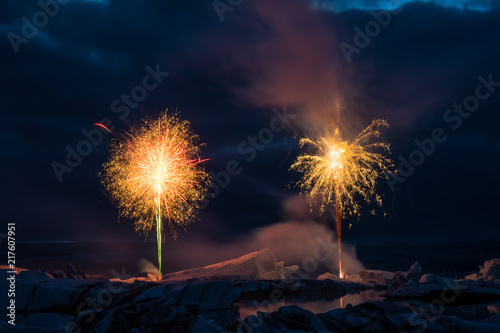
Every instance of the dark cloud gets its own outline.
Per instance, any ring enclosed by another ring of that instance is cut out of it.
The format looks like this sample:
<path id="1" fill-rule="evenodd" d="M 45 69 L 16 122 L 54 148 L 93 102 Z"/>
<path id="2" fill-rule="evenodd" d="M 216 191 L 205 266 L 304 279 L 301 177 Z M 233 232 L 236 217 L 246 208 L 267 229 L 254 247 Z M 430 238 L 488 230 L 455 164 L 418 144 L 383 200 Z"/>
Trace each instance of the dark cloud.
<path id="1" fill-rule="evenodd" d="M 488 11 L 499 7 L 497 2 L 493 0 L 353 0 L 312 0 L 311 2 L 318 8 L 331 10 L 336 12 L 340 12 L 348 10 L 377 10 L 375 9 L 392 10 L 398 8 L 399 6 L 414 2 L 429 3 L 434 4 L 448 8 L 451 8 L 459 10 L 484 11 Z"/>

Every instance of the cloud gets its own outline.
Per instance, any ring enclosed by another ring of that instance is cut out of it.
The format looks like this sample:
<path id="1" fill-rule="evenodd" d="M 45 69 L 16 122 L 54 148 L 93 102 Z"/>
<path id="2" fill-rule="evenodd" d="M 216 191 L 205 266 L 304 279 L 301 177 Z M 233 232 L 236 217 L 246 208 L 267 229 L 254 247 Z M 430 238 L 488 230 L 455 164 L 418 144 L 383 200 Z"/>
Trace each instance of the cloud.
<path id="1" fill-rule="evenodd" d="M 498 4 L 493 0 L 353 0 L 310 0 L 316 8 L 338 12 L 355 9 L 358 10 L 367 10 L 367 11 L 380 9 L 387 10 L 393 10 L 405 4 L 414 2 L 429 3 L 448 8 L 452 8 L 460 10 L 485 11 L 489 11 L 494 9 L 498 9 Z"/>
<path id="2" fill-rule="evenodd" d="M 235 258 L 250 252 L 268 249 L 275 253 L 278 259 L 284 261 L 286 265 L 299 265 L 307 277 L 314 278 L 326 271 L 338 273 L 338 250 L 336 233 L 325 226 L 306 216 L 315 216 L 309 212 L 309 207 L 301 197 L 291 197 L 283 202 L 283 211 L 286 221 L 280 222 L 256 229 L 249 233 L 236 237 L 230 241 L 222 243 L 217 243 L 212 240 L 200 237 L 190 237 L 175 245 L 166 251 L 167 255 L 166 260 L 171 268 L 182 269 L 197 267 Z M 348 244 L 342 244 L 342 269 L 344 273 L 352 274 L 364 269 L 363 265 L 357 260 L 355 248 Z M 204 257 L 198 254 L 204 252 Z"/>
<path id="3" fill-rule="evenodd" d="M 203 51 L 204 58 L 198 58 L 199 64 L 205 68 L 208 63 L 216 76 L 233 78 L 237 75 L 243 79 L 229 87 L 234 96 L 233 100 L 240 108 L 253 108 L 270 109 L 274 107 L 282 108 L 283 106 L 296 107 L 307 114 L 307 119 L 313 119 L 320 122 L 325 120 L 324 114 L 335 112 L 335 101 L 340 94 L 338 90 L 338 64 L 333 55 L 337 46 L 334 36 L 317 11 L 313 9 L 307 1 L 295 0 L 287 1 L 286 6 L 281 1 L 271 0 L 244 3 L 233 15 L 241 15 L 243 19 L 226 23 L 228 27 L 219 33 L 217 46 L 208 43 Z M 246 38 L 235 38 L 235 32 L 245 34 Z M 305 119 L 299 116 L 293 123 L 298 124 Z"/>

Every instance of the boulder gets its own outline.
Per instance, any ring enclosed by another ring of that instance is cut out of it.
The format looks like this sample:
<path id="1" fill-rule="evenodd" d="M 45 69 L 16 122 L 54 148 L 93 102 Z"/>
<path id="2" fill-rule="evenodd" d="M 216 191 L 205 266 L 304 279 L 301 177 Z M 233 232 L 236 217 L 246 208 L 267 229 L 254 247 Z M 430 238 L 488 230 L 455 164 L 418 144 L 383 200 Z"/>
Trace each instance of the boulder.
<path id="1" fill-rule="evenodd" d="M 233 284 L 227 281 L 217 281 L 209 283 L 199 283 L 188 285 L 183 291 L 182 295 L 177 301 L 179 305 L 189 306 L 198 310 L 211 310 L 230 309 L 234 301 L 239 298 L 241 292 L 240 288 L 233 286 Z M 170 297 L 168 293 L 166 297 Z"/>
<path id="2" fill-rule="evenodd" d="M 224 332 L 223 328 L 220 327 L 215 324 L 213 320 L 207 320 L 201 315 L 199 315 L 199 321 L 196 323 L 194 327 L 196 332 L 202 333 L 223 332 Z"/>
<path id="3" fill-rule="evenodd" d="M 23 271 L 18 274 L 18 278 L 27 281 L 38 281 L 49 280 L 53 277 L 48 273 L 42 272 L 39 270 L 26 270 L 24 271 Z"/>
<path id="4" fill-rule="evenodd" d="M 73 316 L 67 314 L 57 313 L 42 313 L 38 314 L 34 314 L 28 317 L 24 322 L 16 327 L 23 328 L 18 331 L 23 332 L 30 327 L 33 331 L 44 332 L 46 330 L 50 332 L 66 332 L 68 327 L 68 323 L 75 319 Z"/>
<path id="5" fill-rule="evenodd" d="M 496 258 L 493 259 L 485 261 L 484 265 L 479 267 L 480 268 L 479 273 L 480 274 L 481 274 L 485 281 L 493 281 L 496 279 L 500 279 L 500 259 Z"/>
<path id="6" fill-rule="evenodd" d="M 344 281 L 345 280 L 352 282 L 360 283 L 364 281 L 363 280 L 357 272 L 356 274 L 347 275 L 344 277 Z"/>
<path id="7" fill-rule="evenodd" d="M 386 284 L 387 284 L 391 282 L 393 278 L 395 273 L 386 271 L 378 270 L 365 270 L 358 273 L 360 277 L 364 283 Z"/>
<path id="8" fill-rule="evenodd" d="M 482 277 L 482 275 L 478 273 L 471 273 L 473 274 L 466 275 L 465 278 L 467 280 L 476 280 Z"/>
<path id="9" fill-rule="evenodd" d="M 434 280 L 435 276 L 432 274 L 428 274 L 421 276 L 421 277 L 419 281 L 420 284 L 426 284 L 430 283 Z"/>
<path id="10" fill-rule="evenodd" d="M 320 280 L 325 280 L 327 279 L 337 281 L 335 280 L 339 280 L 339 277 L 337 275 L 327 272 L 323 274 L 318 276 L 317 279 Z"/>
<path id="11" fill-rule="evenodd" d="M 394 276 L 391 283 L 391 287 L 396 289 L 402 287 L 411 287 L 418 286 L 422 271 L 422 269 L 419 265 L 418 261 L 412 265 L 408 271 L 404 272 L 399 271 L 394 273 Z"/>
<path id="12" fill-rule="evenodd" d="M 29 301 L 28 308 L 28 313 L 33 313 L 57 311 L 63 312 L 75 306 L 74 301 L 79 293 L 81 291 L 76 287 L 70 284 L 52 283 L 38 283 Z"/>
<path id="13" fill-rule="evenodd" d="M 226 280 L 270 280 L 283 279 L 291 276 L 294 272 L 298 270 L 298 266 L 284 266 L 283 261 L 278 262 L 274 253 L 267 249 L 250 253 L 238 258 L 203 267 L 190 269 L 174 273 L 164 275 L 162 280 L 169 281 L 185 281 L 192 278 L 197 278 L 205 281 Z"/>

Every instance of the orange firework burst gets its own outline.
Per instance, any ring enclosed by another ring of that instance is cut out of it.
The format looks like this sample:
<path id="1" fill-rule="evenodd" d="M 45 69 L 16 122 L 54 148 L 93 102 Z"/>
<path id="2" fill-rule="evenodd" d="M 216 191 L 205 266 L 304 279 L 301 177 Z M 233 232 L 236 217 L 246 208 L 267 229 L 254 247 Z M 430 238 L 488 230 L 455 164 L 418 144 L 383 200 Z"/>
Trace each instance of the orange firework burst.
<path id="1" fill-rule="evenodd" d="M 198 142 L 198 136 L 192 132 L 189 122 L 181 120 L 177 114 L 168 114 L 164 112 L 156 120 L 146 119 L 140 124 L 134 127 L 128 132 L 112 142 L 110 158 L 104 165 L 100 175 L 102 183 L 111 195 L 120 212 L 120 216 L 134 220 L 136 231 L 148 233 L 156 222 L 159 269 L 161 273 L 161 265 L 162 219 L 167 220 L 170 231 L 176 237 L 176 226 L 183 228 L 190 222 L 194 220 L 196 211 L 205 196 L 205 187 L 211 182 L 201 163 L 207 159 L 200 159 L 200 146 Z"/>
<path id="2" fill-rule="evenodd" d="M 312 206 L 319 201 L 320 205 L 320 215 L 330 206 L 335 209 L 337 226 L 339 253 L 339 276 L 342 277 L 340 254 L 341 254 L 341 218 L 353 215 L 359 215 L 360 211 L 359 197 L 369 203 L 374 200 L 379 206 L 383 205 L 381 198 L 376 192 L 376 180 L 393 168 L 393 161 L 386 156 L 390 153 L 389 145 L 381 140 L 380 128 L 389 126 L 386 121 L 378 119 L 365 129 L 351 142 L 343 141 L 337 124 L 332 133 L 325 137 L 321 137 L 316 140 L 301 138 L 299 144 L 302 149 L 305 145 L 311 148 L 310 153 L 299 155 L 290 170 L 295 170 L 303 173 L 303 177 L 297 184 L 302 193 L 308 194 Z"/>

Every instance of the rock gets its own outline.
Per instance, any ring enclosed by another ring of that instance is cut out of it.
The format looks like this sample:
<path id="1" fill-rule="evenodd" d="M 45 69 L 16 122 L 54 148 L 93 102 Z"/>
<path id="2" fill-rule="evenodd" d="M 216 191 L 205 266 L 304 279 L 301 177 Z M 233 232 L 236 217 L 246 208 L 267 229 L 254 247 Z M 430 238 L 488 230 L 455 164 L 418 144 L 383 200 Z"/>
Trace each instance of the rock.
<path id="1" fill-rule="evenodd" d="M 168 291 L 169 293 L 168 286 L 160 285 L 158 285 L 153 287 L 145 289 L 136 296 L 134 302 L 138 302 L 146 300 L 149 298 L 156 298 L 163 297 Z M 173 299 L 173 303 L 177 302 L 182 292 L 182 289 L 178 291 L 179 295 Z M 172 293 L 171 290 L 170 293 Z"/>
<path id="2" fill-rule="evenodd" d="M 217 281 L 209 283 L 200 283 L 187 286 L 178 302 L 178 304 L 192 307 L 198 310 L 211 310 L 230 309 L 234 301 L 239 298 L 241 292 L 240 288 L 233 286 L 233 284 L 227 281 Z"/>
<path id="3" fill-rule="evenodd" d="M 479 274 L 481 274 L 485 281 L 493 281 L 496 279 L 500 279 L 500 259 L 496 258 L 493 259 L 485 261 L 484 265 L 479 267 Z"/>
<path id="4" fill-rule="evenodd" d="M 75 331 L 86 331 L 104 333 L 125 332 L 129 332 L 134 328 L 139 328 L 141 332 L 197 332 L 194 327 L 200 320 L 199 315 L 187 313 L 183 307 L 178 307 L 170 305 L 165 306 L 162 298 L 150 299 L 147 304 L 137 303 L 124 304 L 104 311 L 97 316 L 94 321 L 88 322 L 79 322 Z M 91 327 L 85 328 L 85 324 Z M 207 323 L 203 322 L 202 326 Z"/>
<path id="5" fill-rule="evenodd" d="M 18 278 L 22 279 L 26 281 L 35 281 L 50 280 L 51 278 L 48 274 L 50 273 L 46 273 L 42 272 L 39 270 L 27 270 L 23 271 L 18 274 Z"/>
<path id="6" fill-rule="evenodd" d="M 235 286 L 229 281 L 215 281 L 210 283 L 205 282 L 185 283 L 170 286 L 158 285 L 148 288 L 137 294 L 135 298 L 134 302 L 144 302 L 150 299 L 163 299 L 164 303 L 183 306 L 191 310 L 214 310 L 231 309 L 234 301 L 240 297 L 242 289 Z"/>
<path id="7" fill-rule="evenodd" d="M 101 281 L 108 281 L 110 280 L 107 276 L 99 274 L 85 274 L 86 278 L 90 280 Z"/>
<path id="8" fill-rule="evenodd" d="M 271 287 L 271 286 L 268 282 L 250 281 L 244 281 L 240 283 L 238 283 L 238 286 L 242 289 L 242 293 L 247 293 L 259 291 L 268 291 Z"/>
<path id="9" fill-rule="evenodd" d="M 422 284 L 426 284 L 431 283 L 434 279 L 434 275 L 432 274 L 428 274 L 424 275 L 420 278 L 419 283 Z"/>
<path id="10" fill-rule="evenodd" d="M 295 305 L 290 306 L 283 306 L 278 310 L 279 314 L 283 317 L 283 322 L 286 322 L 288 328 L 308 330 L 319 331 L 327 329 L 321 320 L 313 313 L 307 310 L 301 308 Z"/>
<path id="11" fill-rule="evenodd" d="M 496 314 L 482 321 L 482 322 L 487 323 L 491 323 L 495 324 L 500 325 L 500 307 L 499 305 L 495 305 L 491 307 L 494 309 L 495 309 L 493 313 L 497 313 Z M 490 309 L 489 307 L 488 309 Z"/>
<path id="12" fill-rule="evenodd" d="M 339 277 L 337 275 L 327 272 L 323 274 L 318 276 L 317 279 L 320 280 L 330 279 L 331 280 L 339 280 Z"/>
<path id="13" fill-rule="evenodd" d="M 463 320 L 458 318 L 454 316 L 438 316 L 430 320 L 428 330 L 435 331 L 460 332 L 500 332 L 500 325 L 497 323 L 492 323 L 487 320 L 479 321 L 473 321 Z"/>
<path id="14" fill-rule="evenodd" d="M 55 278 L 66 278 L 66 274 L 63 272 L 59 270 L 57 270 L 51 273 L 51 275 Z"/>
<path id="15" fill-rule="evenodd" d="M 147 281 L 156 282 L 160 281 L 159 280 L 159 277 L 151 273 L 147 273 Z"/>
<path id="16" fill-rule="evenodd" d="M 4 279 L 11 275 L 13 270 L 7 265 L 0 265 L 0 280 Z M 14 270 L 15 274 L 18 275 L 19 273 L 29 269 L 19 267 L 15 267 Z"/>
<path id="17" fill-rule="evenodd" d="M 455 280 L 438 276 L 433 279 L 432 283 L 424 284 L 417 286 L 408 286 L 393 290 L 381 296 L 391 299 L 420 299 L 428 301 L 439 299 L 446 304 L 458 305 L 471 300 L 475 302 L 490 302 L 493 300 L 500 299 L 500 285 L 490 281 L 483 281 L 479 279 L 475 281 L 465 280 Z"/>
<path id="18" fill-rule="evenodd" d="M 2 280 L 2 281 L 6 279 L 6 278 L 11 276 L 13 274 L 8 272 L 12 271 L 9 269 L 0 269 L 0 280 Z"/>
<path id="19" fill-rule="evenodd" d="M 75 306 L 74 301 L 81 290 L 73 285 L 65 283 L 64 284 L 58 283 L 48 283 L 39 283 L 36 287 L 33 294 L 30 299 L 27 310 L 30 313 L 59 311 L 64 312 Z"/>
<path id="20" fill-rule="evenodd" d="M 438 276 L 437 275 L 434 279 L 435 282 L 440 285 L 451 286 L 456 284 L 456 280 L 449 278 Z"/>
<path id="21" fill-rule="evenodd" d="M 317 280 L 324 280 L 345 281 L 360 283 L 364 282 L 360 275 L 358 274 L 345 275 L 342 279 L 337 276 L 336 274 L 332 274 L 332 273 L 327 272 L 323 274 L 322 274 L 317 277 Z M 371 271 L 364 271 L 367 272 L 373 272 Z M 392 274 L 394 273 L 386 272 Z M 378 271 L 381 272 L 383 271 Z"/>
<path id="22" fill-rule="evenodd" d="M 79 279 L 79 276 L 77 275 L 77 271 L 75 266 L 70 263 L 68 263 L 67 266 L 67 271 L 66 276 L 70 279 Z"/>
<path id="23" fill-rule="evenodd" d="M 291 278 L 296 271 L 298 271 L 299 267 L 298 265 L 286 266 L 284 266 L 284 261 L 281 261 L 277 262 L 277 269 L 283 272 L 283 278 Z"/>
<path id="24" fill-rule="evenodd" d="M 482 277 L 482 275 L 478 273 L 473 273 L 468 275 L 467 276 L 466 274 L 465 279 L 470 280 L 476 280 Z"/>
<path id="25" fill-rule="evenodd" d="M 344 277 L 344 281 L 345 280 L 352 282 L 360 283 L 364 281 L 363 280 L 359 274 L 353 274 L 349 275 L 347 275 Z"/>
<path id="26" fill-rule="evenodd" d="M 214 324 L 213 320 L 208 321 L 201 315 L 199 315 L 199 321 L 195 324 L 194 329 L 195 327 L 196 332 L 203 333 L 220 332 L 224 332 L 224 329 Z"/>
<path id="27" fill-rule="evenodd" d="M 34 314 L 30 316 L 22 323 L 17 326 L 17 327 L 38 329 L 38 332 L 43 332 L 47 330 L 51 332 L 66 332 L 68 322 L 74 320 L 74 317 L 70 315 L 58 313 L 41 313 L 39 314 Z M 19 330 L 20 332 L 24 332 L 24 330 Z"/>
<path id="28" fill-rule="evenodd" d="M 500 280 L 500 259 L 496 258 L 489 260 L 485 261 L 484 265 L 479 267 L 479 272 L 474 272 L 465 276 L 465 280 L 484 281 L 491 281 Z"/>
<path id="29" fill-rule="evenodd" d="M 249 280 L 247 279 L 268 280 L 283 279 L 291 276 L 294 272 L 298 270 L 298 266 L 293 266 L 285 267 L 282 261 L 278 263 L 275 254 L 267 249 L 250 253 L 238 258 L 203 267 L 191 269 L 164 275 L 162 280 L 171 281 L 185 281 L 191 278 L 198 278 L 205 281 L 224 280 Z"/>
<path id="30" fill-rule="evenodd" d="M 364 283 L 386 284 L 387 284 L 391 282 L 394 276 L 394 273 L 386 271 L 376 270 L 365 270 L 358 273 L 360 277 Z"/>
<path id="31" fill-rule="evenodd" d="M 411 287 L 418 286 L 420 277 L 421 277 L 422 269 L 419 265 L 417 260 L 410 268 L 407 272 L 403 272 L 399 271 L 394 273 L 394 276 L 391 283 L 391 287 L 395 289 L 402 287 Z"/>
<path id="32" fill-rule="evenodd" d="M 123 268 L 121 273 L 115 270 L 116 269 L 108 270 L 102 274 L 105 276 L 109 279 L 116 279 L 125 280 L 130 279 L 135 277 L 131 275 L 126 273 L 125 269 Z"/>
<path id="33" fill-rule="evenodd" d="M 421 328 L 420 323 L 411 318 L 411 314 L 392 315 L 373 304 L 367 303 L 356 306 L 351 305 L 324 313 L 315 314 L 297 306 L 284 306 L 273 312 L 257 312 L 257 316 L 249 316 L 242 321 L 231 310 L 233 302 L 240 297 L 241 289 L 228 281 L 205 282 L 198 280 L 190 282 L 170 283 L 164 282 L 156 283 L 136 281 L 130 284 L 119 282 L 104 282 L 68 279 L 54 279 L 35 281 L 19 279 L 19 292 L 27 295 L 16 294 L 16 302 L 28 316 L 25 323 L 15 327 L 18 332 L 67 332 L 71 331 L 92 332 L 161 332 L 167 330 L 173 332 L 222 332 L 226 331 L 253 332 L 328 332 L 349 331 L 353 332 L 374 331 L 415 331 Z M 484 281 L 484 286 L 480 287 L 474 282 L 464 280 L 454 281 L 454 285 L 438 284 L 447 280 L 435 276 L 433 282 L 414 287 L 400 288 L 391 292 L 413 298 L 441 295 L 443 290 L 447 290 L 447 299 L 459 293 L 475 299 L 482 295 L 489 297 L 500 294 L 500 286 L 490 281 Z M 443 316 L 433 321 L 429 320 L 429 330 L 446 331 L 454 329 L 461 331 L 483 331 L 500 332 L 500 314 L 481 321 L 465 321 Z M 293 284 L 292 279 L 271 281 L 243 281 L 249 289 L 264 290 L 282 289 Z M 312 279 L 300 281 L 308 292 L 317 287 L 355 285 L 351 282 Z M 201 315 L 195 311 L 229 309 L 225 311 L 206 311 Z M 0 320 L 0 331 L 7 327 Z M 219 323 L 227 323 L 228 327 L 221 327 Z M 0 281 L 1 287 L 8 281 Z M 470 289 L 460 289 L 462 285 Z"/>
<path id="34" fill-rule="evenodd" d="M 86 277 L 84 273 L 80 270 L 77 270 L 75 266 L 73 264 L 69 263 L 67 265 L 67 270 L 66 277 L 69 279 L 86 279 Z"/>
<path id="35" fill-rule="evenodd" d="M 248 331 L 257 332 L 326 332 L 351 331 L 353 332 L 368 331 L 396 331 L 406 328 L 414 328 L 408 319 L 403 316 L 386 314 L 381 308 L 369 303 L 366 303 L 359 306 L 333 310 L 326 313 L 321 313 L 316 315 L 297 306 L 283 306 L 277 311 L 270 313 L 257 312 L 257 316 L 250 315 L 242 322 L 238 323 L 236 331 L 244 332 Z M 231 326 L 235 328 L 236 324 Z"/>
<path id="36" fill-rule="evenodd" d="M 29 300 L 31 299 L 37 285 L 37 283 L 33 281 L 18 280 L 16 283 L 16 310 L 20 312 L 25 311 L 28 305 Z M 8 305 L 9 299 L 6 292 L 5 294 L 0 296 L 3 298 L 0 306 L 4 310 Z M 0 290 L 7 290 L 9 289 L 8 285 L 10 281 L 4 280 L 0 280 Z"/>

